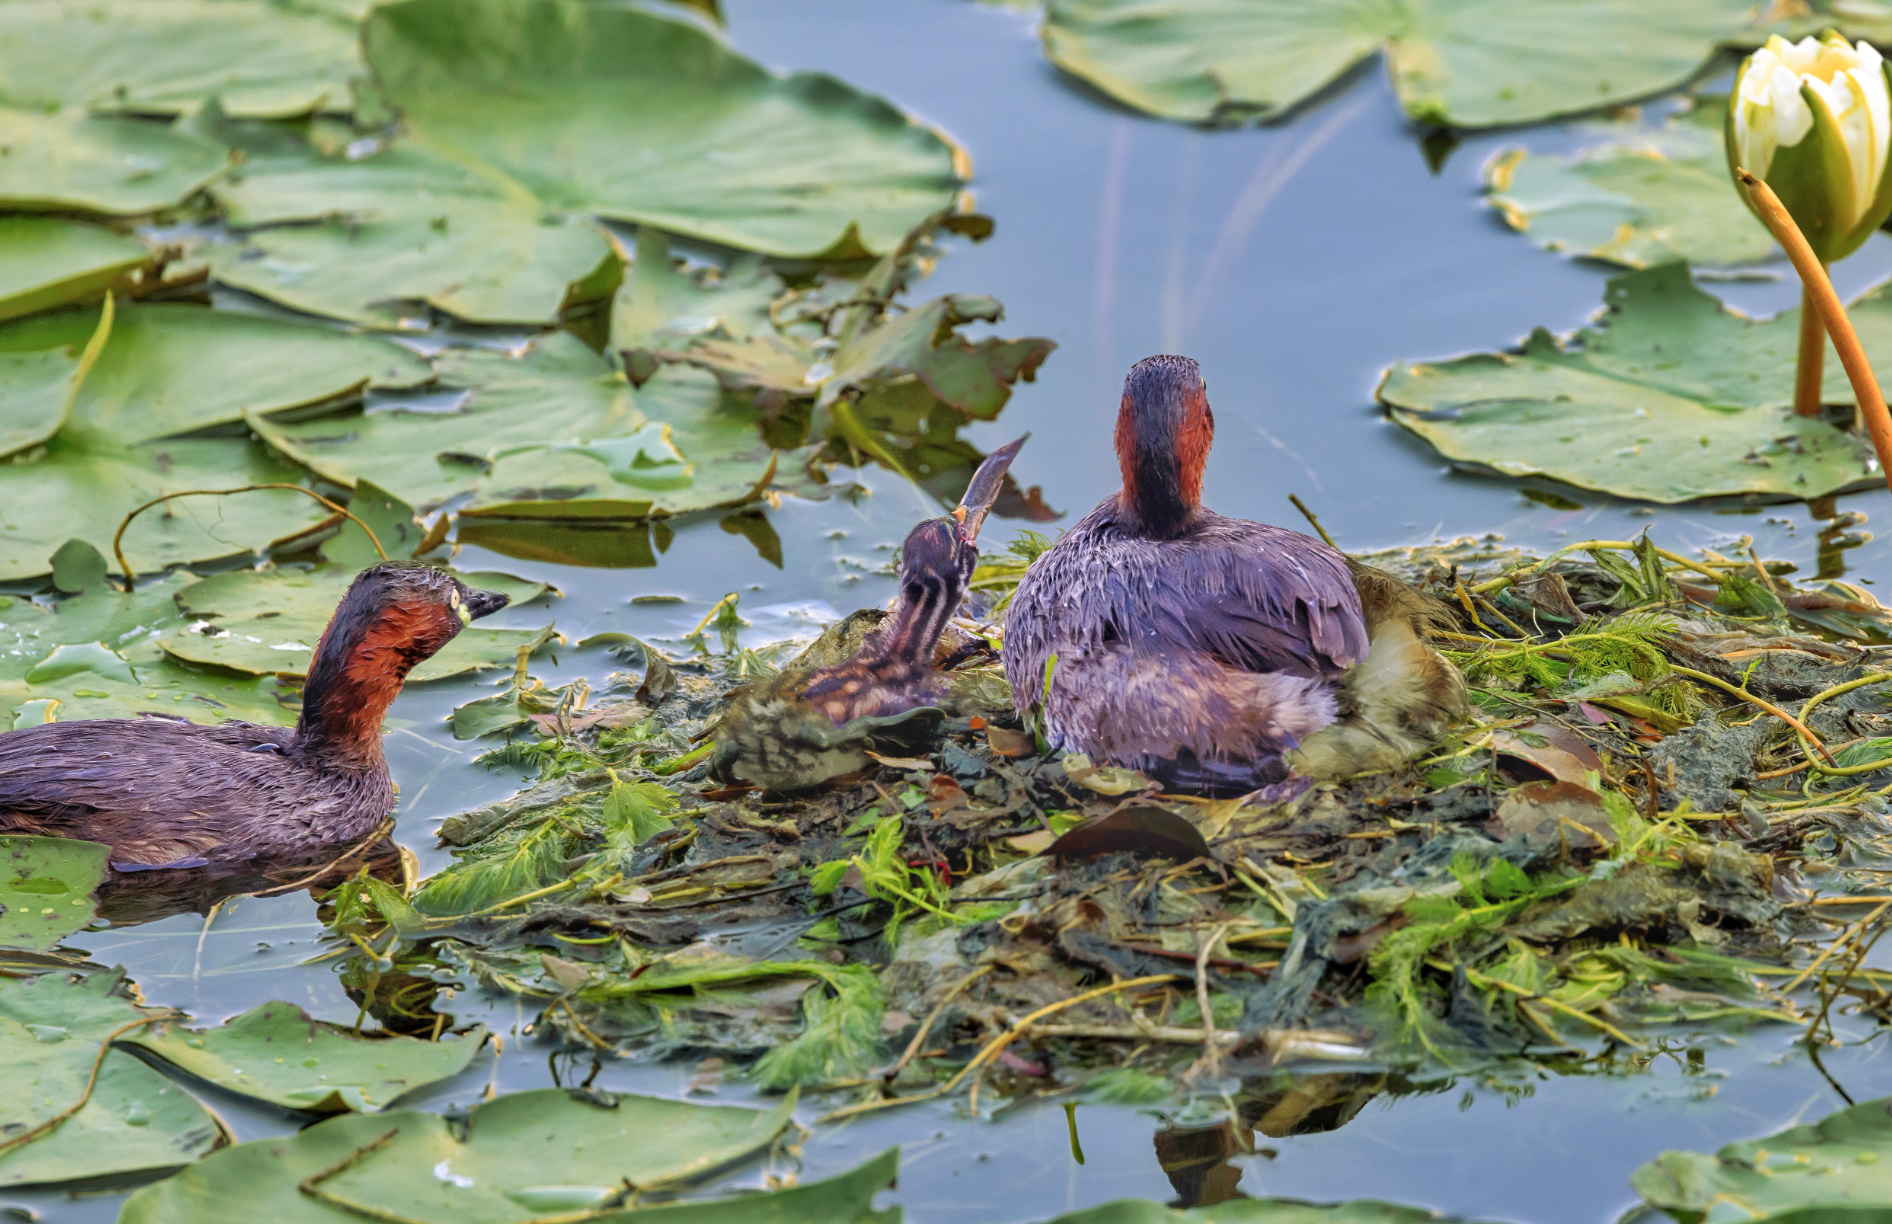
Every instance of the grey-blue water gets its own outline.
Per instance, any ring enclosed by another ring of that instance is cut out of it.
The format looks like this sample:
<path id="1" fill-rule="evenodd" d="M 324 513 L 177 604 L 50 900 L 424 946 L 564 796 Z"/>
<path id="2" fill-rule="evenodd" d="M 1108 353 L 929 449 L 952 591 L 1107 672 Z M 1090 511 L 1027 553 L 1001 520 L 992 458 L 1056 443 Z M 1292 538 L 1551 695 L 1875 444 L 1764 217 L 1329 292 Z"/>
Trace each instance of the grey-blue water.
<path id="1" fill-rule="evenodd" d="M 1538 325 L 1569 331 L 1598 310 L 1607 271 L 1542 252 L 1503 226 L 1478 197 L 1481 163 L 1513 142 L 1555 152 L 1584 143 L 1580 129 L 1557 126 L 1469 138 L 1432 174 L 1376 63 L 1281 127 L 1208 133 L 1134 115 L 1052 69 L 1039 54 L 1032 14 L 970 0 L 725 0 L 733 42 L 772 67 L 822 69 L 884 95 L 951 134 L 972 152 L 978 205 L 999 224 L 988 243 L 958 242 L 921 293 L 992 293 L 1008 306 L 1001 333 L 1049 335 L 1061 346 L 999 420 L 974 431 L 987 447 L 1035 431 L 1013 471 L 1071 519 L 1117 486 L 1109 439 L 1122 372 L 1138 357 L 1171 350 L 1202 361 L 1220 427 L 1204 497 L 1222 512 L 1301 527 L 1286 497 L 1298 492 L 1346 548 L 1364 549 L 1491 532 L 1536 548 L 1651 529 L 1660 543 L 1682 551 L 1753 534 L 1761 555 L 1812 563 L 1815 527 L 1805 506 L 1652 509 L 1562 489 L 1585 509 L 1558 511 L 1524 498 L 1517 483 L 1457 475 L 1376 411 L 1371 390 L 1388 363 L 1510 346 Z M 1328 1200 L 1369 1195 L 1476 1217 L 1546 1224 L 1605 1224 L 1635 1204 L 1627 1174 L 1665 1148 L 1706 1149 L 1823 1115 L 1844 1103 L 1778 1027 L 1731 1044 L 1705 1043 L 1700 1067 L 1663 1055 L 1630 1076 L 1536 1077 L 1522 1093 L 1467 1079 L 1426 1095 L 1381 1096 L 1334 1132 L 1263 1141 L 1274 1152 L 1241 1158 L 1244 1192 Z M 571 641 L 606 629 L 673 636 L 731 589 L 746 609 L 818 599 L 843 612 L 891 594 L 878 569 L 915 518 L 938 511 L 896 479 L 868 472 L 860 502 L 787 503 L 770 516 L 784 546 L 779 570 L 714 519 L 685 525 L 654 569 L 588 570 L 519 562 L 469 547 L 457 563 L 550 579 L 566 593 L 554 612 Z M 1079 1107 L 1086 1164 L 1072 1160 L 1063 1111 L 1046 1105 L 973 1121 L 936 1102 L 817 1132 L 804 1149 L 803 1180 L 838 1171 L 895 1142 L 905 1150 L 897 1201 L 917 1224 L 1010 1224 L 1124 1196 L 1172 1198 L 1150 1142 L 1156 1120 L 1128 1108 Z M 75 940 L 104 962 L 125 964 L 150 999 L 215 1023 L 268 998 L 290 999 L 331 1020 L 355 1016 L 327 965 L 302 965 L 318 948 L 312 904 L 302 896 L 240 901 L 207 923 L 192 914 Z M 389 751 L 404 795 L 399 836 L 430 870 L 442 861 L 429 833 L 438 817 L 510 792 L 518 778 L 477 768 L 440 722 L 476 685 L 415 687 L 396 704 Z M 546 1048 L 510 1035 L 505 1052 L 415 1100 L 427 1108 L 551 1082 Z M 1827 1067 L 1856 1099 L 1892 1092 L 1880 1042 L 1865 1040 L 1827 1055 Z M 6 1194 L 54 1221 L 108 1221 L 122 1195 Z M 682 1094 L 692 1068 L 612 1064 L 597 1079 L 605 1087 Z M 1834 270 L 1847 297 L 1892 273 L 1892 240 L 1881 234 Z M 1710 286 L 1749 314 L 1767 315 L 1797 300 L 1791 279 Z M 299 1120 L 205 1090 L 242 1139 L 286 1132 Z M 534 668 L 550 682 L 583 674 L 597 684 L 618 665 L 601 651 L 564 650 Z M 1875 542 L 1846 554 L 1853 578 L 1892 583 L 1885 545 Z M 1892 523 L 1892 497 L 1880 490 L 1842 503 Z M 631 605 L 634 595 L 679 594 L 685 604 Z M 727 1083 L 714 1100 L 747 1100 L 741 1083 Z"/>

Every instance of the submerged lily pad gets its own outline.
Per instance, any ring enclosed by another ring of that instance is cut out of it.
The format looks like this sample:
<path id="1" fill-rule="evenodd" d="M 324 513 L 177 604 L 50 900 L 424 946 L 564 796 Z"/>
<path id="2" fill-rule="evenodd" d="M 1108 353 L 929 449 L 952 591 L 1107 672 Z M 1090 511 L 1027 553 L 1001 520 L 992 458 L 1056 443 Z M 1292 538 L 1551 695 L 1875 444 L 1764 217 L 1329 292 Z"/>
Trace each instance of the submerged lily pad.
<path id="1" fill-rule="evenodd" d="M 361 73 L 352 21 L 266 0 L 27 0 L 0 6 L 0 101 L 26 109 L 71 108 L 142 115 L 178 115 L 214 97 L 229 114 L 266 117 L 303 115 L 315 110 L 347 111 L 352 107 L 349 80 Z"/>
<path id="2" fill-rule="evenodd" d="M 0 159 L 0 204 L 12 211 L 50 211 L 137 216 L 173 207 L 209 184 L 229 163 L 223 147 L 158 121 L 66 110 L 49 113 L 0 108 L 0 143 L 7 151 Z M 36 6 L 40 0 L 0 7 L 0 15 Z M 38 58 L 64 65 L 66 56 L 46 56 L 41 48 Z M 249 0 L 222 0 L 243 5 Z"/>
<path id="3" fill-rule="evenodd" d="M 1892 1113 L 1885 1098 L 1861 1103 L 1829 1116 L 1814 1125 L 1796 1127 L 1762 1139 L 1725 1145 L 1714 1155 L 1670 1150 L 1635 1171 L 1630 1182 L 1647 1203 L 1682 1221 L 1862 1219 L 1877 1217 L 1892 1198 Z"/>
<path id="4" fill-rule="evenodd" d="M 418 134 L 493 169 L 541 203 L 547 213 L 585 212 L 774 255 L 840 259 L 887 250 L 923 217 L 952 204 L 967 173 L 957 148 L 881 100 L 819 73 L 778 77 L 732 50 L 704 25 L 634 8 L 569 0 L 403 0 L 374 8 L 362 32 L 366 56 L 382 87 Z"/>
<path id="5" fill-rule="evenodd" d="M 388 148 L 371 142 L 367 152 L 346 146 L 325 153 L 283 125 L 231 125 L 222 133 L 246 154 L 246 161 L 216 192 L 244 239 L 212 248 L 212 269 L 218 280 L 300 310 L 381 327 L 425 326 L 425 319 L 408 323 L 413 303 L 422 303 L 464 320 L 487 323 L 553 324 L 578 283 L 615 257 L 605 235 L 588 220 L 555 220 L 530 192 L 492 169 L 437 152 L 422 136 L 401 136 Z"/>
<path id="6" fill-rule="evenodd" d="M 91 922 L 97 911 L 92 895 L 108 874 L 109 846 L 95 842 L 25 835 L 0 835 L 0 947 L 47 950 Z"/>
<path id="7" fill-rule="evenodd" d="M 1776 249 L 1771 237 L 1730 188 L 1723 135 L 1723 99 L 1705 99 L 1691 111 L 1656 128 L 1635 120 L 1602 126 L 1608 140 L 1568 157 L 1538 155 L 1517 147 L 1494 158 L 1484 172 L 1488 199 L 1510 225 L 1544 248 L 1638 268 L 1680 260 L 1700 266 L 1723 266 L 1763 260 Z"/>
<path id="8" fill-rule="evenodd" d="M 143 243 L 133 236 L 88 223 L 57 218 L 0 217 L 0 321 L 62 306 L 98 300 L 117 282 L 146 263 L 149 255 Z"/>
<path id="9" fill-rule="evenodd" d="M 580 1211 L 612 1202 L 627 1183 L 640 1190 L 687 1181 L 751 1156 L 766 1146 L 789 1122 L 793 1098 L 768 1111 L 701 1105 L 638 1096 L 578 1095 L 549 1089 L 510 1094 L 476 1107 L 460 1127 L 432 1114 L 405 1111 L 369 1116 L 346 1114 L 286 1137 L 237 1145 L 129 1198 L 119 1218 L 123 1224 L 247 1224 L 263 1218 L 278 1224 L 331 1221 L 339 1217 L 335 1196 L 388 1218 L 455 1224 L 471 1220 L 513 1221 L 561 1211 Z M 297 1188 L 311 1178 L 320 1197 Z M 666 1207 L 637 1212 L 661 1217 Z"/>
<path id="10" fill-rule="evenodd" d="M 177 602 L 193 622 L 165 630 L 156 641 L 168 657 L 185 662 L 259 676 L 306 673 L 315 645 L 357 572 L 337 565 L 314 570 L 232 570 L 195 582 L 178 593 Z M 519 649 L 535 650 L 551 639 L 553 629 L 496 629 L 474 624 L 463 629 L 444 649 L 412 670 L 409 682 L 423 682 L 485 668 L 514 666 Z M 459 574 L 470 586 L 507 592 L 517 605 L 544 595 L 549 587 L 499 574 Z"/>
<path id="11" fill-rule="evenodd" d="M 1567 0 L 1553 4 L 1520 4 L 1512 0 L 1423 0 L 1419 3 L 1310 4 L 1300 0 L 1185 0 L 1153 7 L 1142 0 L 1050 0 L 1043 28 L 1045 51 L 1052 62 L 1132 106 L 1166 118 L 1198 123 L 1281 118 L 1345 76 L 1358 63 L 1383 50 L 1400 103 L 1415 118 L 1461 128 L 1521 124 L 1608 107 L 1676 87 L 1700 71 L 1725 41 L 1758 41 L 1767 31 L 1756 27 L 1754 6 L 1742 0 L 1673 0 L 1654 6 L 1635 0 Z"/>
<path id="12" fill-rule="evenodd" d="M 1673 264 L 1614 277 L 1606 290 L 1607 314 L 1565 342 L 1539 328 L 1520 352 L 1479 354 L 1436 363 L 1396 363 L 1376 393 L 1397 423 L 1424 438 L 1457 466 L 1511 476 L 1540 475 L 1625 497 L 1668 503 L 1718 495 L 1751 494 L 1798 499 L 1881 482 L 1872 449 L 1864 440 L 1815 418 L 1794 415 L 1790 405 L 1799 312 L 1756 323 L 1728 312 L 1693 284 L 1684 265 Z M 1866 348 L 1882 364 L 1892 359 L 1892 297 L 1877 289 L 1850 307 Z M 1841 372 L 1828 368 L 1827 402 L 1848 403 L 1852 396 Z"/>
<path id="13" fill-rule="evenodd" d="M 54 1183 L 84 1178 L 162 1171 L 189 1164 L 224 1140 L 216 1121 L 194 1098 L 133 1055 L 114 1048 L 99 1065 L 98 1081 L 85 1107 L 36 1138 L 0 1154 L 0 1186 Z M 0 1063 L 10 1090 L 0 1102 L 0 1132 L 11 1139 L 47 1122 L 80 1101 L 102 1043 L 152 1015 L 116 993 L 117 974 L 98 973 L 78 981 L 59 974 L 0 981 Z"/>
<path id="14" fill-rule="evenodd" d="M 220 1088 L 289 1108 L 319 1112 L 378 1112 L 405 1092 L 458 1075 L 484 1043 L 483 1030 L 439 1042 L 399 1036 L 364 1038 L 342 1027 L 314 1020 L 293 1003 L 273 1002 L 260 1005 L 214 1029 L 193 1030 L 171 1021 L 127 1036 L 124 1040 Z"/>

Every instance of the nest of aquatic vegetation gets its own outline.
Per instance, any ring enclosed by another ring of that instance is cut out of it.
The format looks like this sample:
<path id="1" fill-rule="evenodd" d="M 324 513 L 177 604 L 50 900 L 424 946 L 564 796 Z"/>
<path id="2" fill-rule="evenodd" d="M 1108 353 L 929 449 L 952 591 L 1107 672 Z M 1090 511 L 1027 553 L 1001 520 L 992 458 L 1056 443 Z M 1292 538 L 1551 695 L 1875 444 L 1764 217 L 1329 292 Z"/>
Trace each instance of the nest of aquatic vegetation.
<path id="1" fill-rule="evenodd" d="M 1433 752 L 1402 770 L 1318 785 L 1285 804 L 1163 795 L 1137 773 L 1040 753 L 978 657 L 989 701 L 927 722 L 919 739 L 863 744 L 865 767 L 801 794 L 773 794 L 708 778 L 705 741 L 737 692 L 794 665 L 786 649 L 667 658 L 650 649 L 599 695 L 520 680 L 479 717 L 509 729 L 494 758 L 537 766 L 538 780 L 514 798 L 450 818 L 440 831 L 456 863 L 414 888 L 368 870 L 326 895 L 333 927 L 359 949 L 344 977 L 368 1010 L 394 1029 L 441 1031 L 522 1000 L 542 1038 L 580 1054 L 657 1057 L 714 1052 L 766 1087 L 848 1090 L 847 1114 L 952 1090 L 1020 1096 L 1080 1090 L 1100 1100 L 1151 1100 L 1239 1075 L 1254 1091 L 1243 1111 L 1312 1126 L 1364 1083 L 1513 1059 L 1604 1061 L 1672 1035 L 1769 1022 L 1806 1023 L 1834 1002 L 1883 1011 L 1888 1000 L 1850 952 L 1810 963 L 1803 942 L 1884 911 L 1870 868 L 1892 865 L 1883 792 L 1892 789 L 1891 673 L 1876 661 L 1892 620 L 1863 589 L 1793 583 L 1781 567 L 1711 555 L 1692 561 L 1641 543 L 1592 542 L 1538 562 L 1471 542 L 1372 557 L 1456 611 L 1460 625 L 1435 643 L 1467 676 L 1476 714 Z M 1304 1061 L 1348 1064 L 1332 1098 L 1287 1101 L 1268 1073 Z M 1028 561 L 1031 546 L 980 571 L 985 600 L 1001 599 Z"/>

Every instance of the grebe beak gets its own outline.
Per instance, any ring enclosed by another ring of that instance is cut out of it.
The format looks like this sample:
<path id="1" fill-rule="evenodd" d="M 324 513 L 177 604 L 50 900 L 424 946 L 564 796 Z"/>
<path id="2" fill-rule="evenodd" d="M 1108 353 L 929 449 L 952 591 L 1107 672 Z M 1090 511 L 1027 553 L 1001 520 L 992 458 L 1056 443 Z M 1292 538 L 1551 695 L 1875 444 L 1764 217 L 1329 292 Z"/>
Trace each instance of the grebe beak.
<path id="1" fill-rule="evenodd" d="M 951 515 L 958 525 L 961 538 L 968 544 L 975 543 L 986 516 L 1002 489 L 1005 475 L 1011 463 L 1030 437 L 1029 433 L 1011 443 L 1000 448 L 987 457 L 975 473 L 961 502 Z"/>
<path id="2" fill-rule="evenodd" d="M 502 593 L 483 590 L 469 590 L 464 607 L 469 620 L 478 619 L 503 609 L 510 603 L 510 597 Z"/>

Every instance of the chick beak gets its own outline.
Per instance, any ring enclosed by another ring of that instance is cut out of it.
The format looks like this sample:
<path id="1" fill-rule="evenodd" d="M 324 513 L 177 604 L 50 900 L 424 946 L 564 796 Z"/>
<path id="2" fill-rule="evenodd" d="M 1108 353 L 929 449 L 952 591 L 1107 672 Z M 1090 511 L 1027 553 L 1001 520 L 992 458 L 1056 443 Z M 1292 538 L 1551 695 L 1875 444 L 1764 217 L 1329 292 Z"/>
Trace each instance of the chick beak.
<path id="1" fill-rule="evenodd" d="M 504 608 L 510 603 L 510 597 L 502 593 L 483 590 L 470 590 L 467 595 L 463 607 L 469 621 L 487 616 Z"/>
<path id="2" fill-rule="evenodd" d="M 968 544 L 975 543 L 985 518 L 1002 489 L 1005 475 L 1011 463 L 1030 437 L 1030 433 L 995 451 L 985 459 L 975 473 L 960 504 L 950 515 L 958 525 L 960 536 Z"/>

